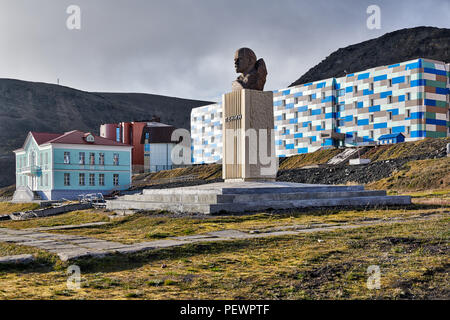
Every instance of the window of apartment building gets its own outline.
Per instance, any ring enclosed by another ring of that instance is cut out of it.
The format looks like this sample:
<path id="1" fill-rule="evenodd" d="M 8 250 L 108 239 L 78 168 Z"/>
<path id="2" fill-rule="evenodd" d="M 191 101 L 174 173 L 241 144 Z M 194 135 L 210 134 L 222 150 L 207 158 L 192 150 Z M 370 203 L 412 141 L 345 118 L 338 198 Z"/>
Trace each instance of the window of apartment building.
<path id="1" fill-rule="evenodd" d="M 283 127 L 282 129 L 282 133 L 285 134 L 286 134 L 287 130 L 286 127 Z"/>
<path id="2" fill-rule="evenodd" d="M 64 152 L 64 164 L 70 164 L 70 152 Z"/>
<path id="3" fill-rule="evenodd" d="M 389 79 L 388 82 L 388 87 L 392 87 L 392 79 Z"/>
<path id="4" fill-rule="evenodd" d="M 100 186 L 104 186 L 105 184 L 105 175 L 103 174 L 99 174 L 99 184 Z"/>
<path id="5" fill-rule="evenodd" d="M 202 133 L 205 133 L 205 127 L 202 127 Z"/>
<path id="6" fill-rule="evenodd" d="M 409 101 L 411 100 L 411 93 L 407 93 L 406 96 L 406 100 Z"/>
<path id="7" fill-rule="evenodd" d="M 357 125 L 358 121 L 358 117 L 354 117 L 354 124 Z"/>
<path id="8" fill-rule="evenodd" d="M 114 174 L 113 177 L 113 184 L 114 186 L 118 186 L 119 184 L 119 176 L 118 174 Z"/>
<path id="9" fill-rule="evenodd" d="M 90 153 L 90 165 L 95 165 L 95 153 Z"/>
<path id="10" fill-rule="evenodd" d="M 313 99 L 313 97 L 311 93 L 308 97 L 308 101 L 311 102 Z"/>
<path id="11" fill-rule="evenodd" d="M 324 114 L 326 113 L 326 107 L 322 107 L 321 109 L 321 113 Z"/>
<path id="12" fill-rule="evenodd" d="M 356 109 L 358 106 L 358 102 L 356 101 L 354 101 L 353 104 L 354 109 Z"/>
<path id="13" fill-rule="evenodd" d="M 322 121 L 321 126 L 322 129 L 325 129 L 326 124 L 325 121 Z"/>
<path id="14" fill-rule="evenodd" d="M 406 83 L 409 84 L 410 84 L 411 80 L 411 76 L 406 76 Z"/>
<path id="15" fill-rule="evenodd" d="M 222 112 L 219 113 L 219 118 L 222 118 Z"/>
<path id="16" fill-rule="evenodd" d="M 374 121 L 374 116 L 372 113 L 369 117 L 371 123 L 375 122 Z"/>
<path id="17" fill-rule="evenodd" d="M 392 134 L 392 128 L 389 128 L 389 134 Z"/>
<path id="18" fill-rule="evenodd" d="M 48 174 L 44 174 L 44 185 L 47 187 L 49 183 L 48 178 Z"/>
<path id="19" fill-rule="evenodd" d="M 312 123 L 309 123 L 308 125 L 308 129 L 311 130 L 312 130 Z"/>
<path id="20" fill-rule="evenodd" d="M 354 87 L 354 93 L 358 93 L 358 87 L 356 84 Z"/>
<path id="21" fill-rule="evenodd" d="M 337 96 L 339 97 L 340 96 L 344 96 L 345 94 L 345 89 L 341 89 L 337 91 Z"/>
<path id="22" fill-rule="evenodd" d="M 282 120 L 286 120 L 286 113 L 283 113 L 282 116 Z"/>
<path id="23" fill-rule="evenodd" d="M 324 92 L 321 93 L 322 99 L 322 100 L 326 98 L 326 93 Z"/>
<path id="24" fill-rule="evenodd" d="M 84 186 L 85 184 L 85 175 L 84 173 L 80 173 L 79 176 L 79 184 L 80 186 Z"/>
<path id="25" fill-rule="evenodd" d="M 374 89 L 374 83 L 370 83 L 369 87 L 370 91 L 373 91 Z"/>
<path id="26" fill-rule="evenodd" d="M 197 117 L 193 117 L 193 121 L 196 122 L 197 121 Z"/>
<path id="27" fill-rule="evenodd" d="M 370 106 L 374 106 L 374 99 L 370 99 Z"/>
<path id="28" fill-rule="evenodd" d="M 205 121 L 205 116 L 203 115 L 202 117 L 202 121 Z"/>
<path id="29" fill-rule="evenodd" d="M 64 185 L 66 186 L 70 186 L 70 174 L 68 173 L 64 173 Z"/>
<path id="30" fill-rule="evenodd" d="M 294 118 L 298 118 L 299 114 L 297 110 L 294 114 Z"/>
<path id="31" fill-rule="evenodd" d="M 341 111 L 339 112 L 344 111 L 345 111 L 345 104 L 339 104 L 338 107 L 338 111 Z"/>
<path id="32" fill-rule="evenodd" d="M 408 126 L 406 128 L 406 133 L 409 134 L 411 133 L 411 128 L 412 127 Z"/>
<path id="33" fill-rule="evenodd" d="M 392 96 L 388 96 L 388 103 L 391 104 L 393 100 Z"/>
<path id="34" fill-rule="evenodd" d="M 211 120 L 215 119 L 214 118 L 214 114 L 212 112 L 211 116 Z"/>
<path id="35" fill-rule="evenodd" d="M 283 147 L 286 147 L 286 140 L 283 140 Z"/>
<path id="36" fill-rule="evenodd" d="M 372 140 L 374 137 L 374 132 L 372 129 L 369 133 L 369 136 Z"/>
<path id="37" fill-rule="evenodd" d="M 406 116 L 407 118 L 411 117 L 411 111 L 412 110 L 408 109 L 406 111 Z"/>
<path id="38" fill-rule="evenodd" d="M 308 116 L 311 116 L 312 114 L 312 109 L 308 109 Z"/>
<path id="39" fill-rule="evenodd" d="M 114 165 L 118 166 L 119 164 L 119 155 L 118 153 L 114 153 L 113 156 L 113 165 Z"/>
<path id="40" fill-rule="evenodd" d="M 295 125 L 294 127 L 294 131 L 297 132 L 298 132 L 298 125 Z"/>
<path id="41" fill-rule="evenodd" d="M 211 138 L 211 143 L 214 143 L 215 139 L 215 138 L 213 135 Z"/>
<path id="42" fill-rule="evenodd" d="M 89 174 L 89 185 L 91 186 L 95 186 L 95 174 L 91 174 L 93 173 Z"/>
<path id="43" fill-rule="evenodd" d="M 311 137 L 309 137 L 309 144 L 312 144 L 313 142 L 313 138 Z"/>
<path id="44" fill-rule="evenodd" d="M 215 150 L 213 148 L 211 151 L 211 155 L 214 155 L 215 154 Z"/>
<path id="45" fill-rule="evenodd" d="M 45 164 L 48 164 L 48 153 L 45 153 Z"/>
<path id="46" fill-rule="evenodd" d="M 393 117 L 392 112 L 388 112 L 388 119 L 391 120 L 392 120 Z"/>
<path id="47" fill-rule="evenodd" d="M 285 107 L 286 105 L 286 100 L 282 100 L 282 106 Z"/>
<path id="48" fill-rule="evenodd" d="M 41 188 L 43 185 L 43 177 L 41 177 L 43 176 L 39 177 L 39 184 Z"/>
<path id="49" fill-rule="evenodd" d="M 41 152 L 39 155 L 39 165 L 42 166 L 43 164 L 43 155 Z"/>
<path id="50" fill-rule="evenodd" d="M 298 104 L 299 100 L 297 96 L 295 99 L 294 97 L 294 104 Z"/>
<path id="51" fill-rule="evenodd" d="M 85 163 L 85 154 L 84 152 L 80 152 L 79 155 L 79 163 L 80 165 L 84 165 Z"/>
<path id="52" fill-rule="evenodd" d="M 105 163 L 105 154 L 103 153 L 99 153 L 99 163 L 100 165 L 104 165 Z"/>

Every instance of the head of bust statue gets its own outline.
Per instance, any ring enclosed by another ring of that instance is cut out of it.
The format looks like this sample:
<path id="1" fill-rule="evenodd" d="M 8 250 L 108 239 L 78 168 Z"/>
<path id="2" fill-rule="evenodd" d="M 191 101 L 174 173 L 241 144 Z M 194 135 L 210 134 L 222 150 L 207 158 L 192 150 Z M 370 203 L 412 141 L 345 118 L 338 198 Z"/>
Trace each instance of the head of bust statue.
<path id="1" fill-rule="evenodd" d="M 236 72 L 241 73 L 247 73 L 253 69 L 257 60 L 256 57 L 255 53 L 251 49 L 247 48 L 241 48 L 236 51 L 234 59 Z"/>

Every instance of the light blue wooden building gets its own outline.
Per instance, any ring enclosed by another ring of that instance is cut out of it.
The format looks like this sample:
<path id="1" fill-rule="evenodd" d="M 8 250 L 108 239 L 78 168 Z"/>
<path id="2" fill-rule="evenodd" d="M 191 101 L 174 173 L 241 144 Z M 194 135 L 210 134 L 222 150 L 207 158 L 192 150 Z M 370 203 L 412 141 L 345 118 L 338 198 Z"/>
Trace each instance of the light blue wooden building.
<path id="1" fill-rule="evenodd" d="M 132 146 L 100 137 L 89 133 L 76 130 L 61 134 L 30 132 L 27 137 L 22 148 L 14 151 L 16 158 L 16 190 L 13 201 L 27 201 L 39 199 L 46 200 L 75 199 L 82 195 L 94 193 L 108 194 L 116 190 L 124 190 L 129 188 L 131 183 L 131 154 Z"/>

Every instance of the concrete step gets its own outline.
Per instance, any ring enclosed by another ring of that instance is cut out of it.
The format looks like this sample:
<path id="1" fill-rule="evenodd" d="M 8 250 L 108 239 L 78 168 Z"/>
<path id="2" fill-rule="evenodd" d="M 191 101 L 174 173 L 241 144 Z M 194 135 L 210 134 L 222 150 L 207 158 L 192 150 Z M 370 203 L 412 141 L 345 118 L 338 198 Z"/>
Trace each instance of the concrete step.
<path id="1" fill-rule="evenodd" d="M 314 199 L 346 198 L 350 197 L 373 196 L 386 196 L 386 191 L 335 191 L 333 192 L 303 192 L 281 193 L 269 193 L 247 194 L 227 194 L 223 195 L 213 194 L 156 194 L 126 195 L 119 200 L 137 201 L 154 202 L 163 203 L 161 202 L 182 203 L 210 204 L 227 203 L 241 203 L 263 201 L 278 201 L 291 200 Z"/>
<path id="2" fill-rule="evenodd" d="M 361 185 L 347 186 L 323 185 L 309 185 L 305 184 L 301 186 L 287 186 L 290 185 L 297 185 L 294 183 L 286 183 L 278 182 L 277 185 L 281 185 L 285 184 L 286 186 L 278 187 L 270 187 L 272 186 L 263 187 L 256 185 L 256 187 L 232 187 L 231 182 L 229 187 L 221 185 L 217 187 L 213 185 L 204 185 L 196 187 L 173 188 L 165 189 L 143 189 L 143 195 L 154 195 L 158 194 L 163 195 L 170 195 L 189 194 L 193 195 L 208 194 L 220 194 L 224 195 L 229 194 L 250 194 L 273 193 L 319 192 L 328 192 L 351 191 L 363 191 L 365 187 Z"/>
<path id="3" fill-rule="evenodd" d="M 180 213 L 202 213 L 206 214 L 228 212 L 251 212 L 259 210 L 276 209 L 291 209 L 296 208 L 319 207 L 352 206 L 400 205 L 406 205 L 411 203 L 411 198 L 408 196 L 364 196 L 362 197 L 330 198 L 316 199 L 291 200 L 271 201 L 262 201 L 242 203 L 226 203 L 210 204 L 188 203 L 156 202 L 125 200 L 113 200 L 107 201 L 107 209 L 114 210 L 165 210 Z"/>

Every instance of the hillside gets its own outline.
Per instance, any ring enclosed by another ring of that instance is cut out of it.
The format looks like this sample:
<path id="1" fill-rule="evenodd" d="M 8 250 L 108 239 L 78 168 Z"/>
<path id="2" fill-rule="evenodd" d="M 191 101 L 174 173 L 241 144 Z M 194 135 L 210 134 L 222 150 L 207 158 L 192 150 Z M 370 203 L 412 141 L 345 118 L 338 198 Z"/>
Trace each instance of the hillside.
<path id="1" fill-rule="evenodd" d="M 386 34 L 380 37 L 339 49 L 331 54 L 321 62 L 291 84 L 291 86 L 333 77 L 341 77 L 345 75 L 344 71 L 351 73 L 360 71 L 378 66 L 388 65 L 417 58 L 425 58 L 443 61 L 450 62 L 450 29 L 444 29 L 432 27 L 418 27 L 414 28 L 403 29 Z"/>
<path id="2" fill-rule="evenodd" d="M 150 94 L 130 93 L 108 93 L 86 92 L 62 86 L 50 84 L 29 82 L 9 79 L 0 79 L 0 152 L 0 186 L 14 184 L 14 158 L 12 151 L 22 145 L 28 131 L 63 132 L 75 129 L 99 133 L 99 124 L 106 123 L 124 121 L 149 119 L 153 115 L 159 116 L 163 122 L 182 128 L 190 129 L 190 112 L 192 108 L 208 104 L 211 102 L 184 99 Z"/>

